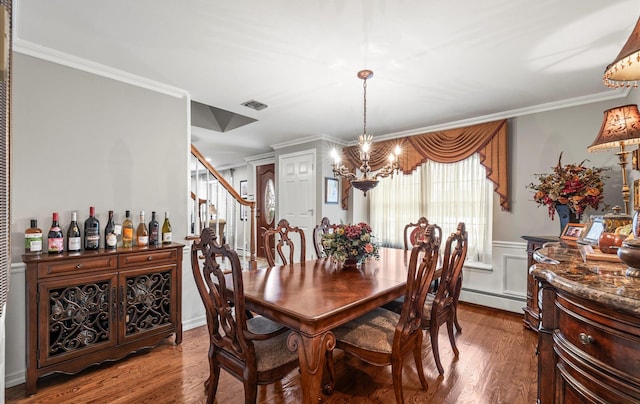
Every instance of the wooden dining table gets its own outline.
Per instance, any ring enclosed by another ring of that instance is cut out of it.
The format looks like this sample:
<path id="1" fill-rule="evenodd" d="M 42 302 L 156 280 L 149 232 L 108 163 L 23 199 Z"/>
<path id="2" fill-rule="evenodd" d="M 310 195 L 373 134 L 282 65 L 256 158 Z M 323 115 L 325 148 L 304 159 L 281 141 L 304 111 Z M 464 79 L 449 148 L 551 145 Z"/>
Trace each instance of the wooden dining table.
<path id="1" fill-rule="evenodd" d="M 321 397 L 321 388 L 326 352 L 335 348 L 335 337 L 331 330 L 405 294 L 408 266 L 411 252 L 399 249 L 380 248 L 380 258 L 367 260 L 357 269 L 340 269 L 331 259 L 325 258 L 243 272 L 244 294 L 247 308 L 289 327 L 292 331 L 288 338 L 288 349 L 299 354 L 303 399 L 306 404 L 317 403 Z"/>

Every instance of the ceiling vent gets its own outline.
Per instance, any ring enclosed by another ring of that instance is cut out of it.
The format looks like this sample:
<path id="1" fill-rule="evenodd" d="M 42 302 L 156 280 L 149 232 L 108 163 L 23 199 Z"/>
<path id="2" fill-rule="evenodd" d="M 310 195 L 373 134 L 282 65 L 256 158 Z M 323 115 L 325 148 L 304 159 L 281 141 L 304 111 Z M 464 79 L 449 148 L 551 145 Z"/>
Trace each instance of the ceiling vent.
<path id="1" fill-rule="evenodd" d="M 250 100 L 240 104 L 242 105 L 249 108 L 259 111 L 264 109 L 268 107 L 267 105 L 262 103 L 255 100 Z"/>

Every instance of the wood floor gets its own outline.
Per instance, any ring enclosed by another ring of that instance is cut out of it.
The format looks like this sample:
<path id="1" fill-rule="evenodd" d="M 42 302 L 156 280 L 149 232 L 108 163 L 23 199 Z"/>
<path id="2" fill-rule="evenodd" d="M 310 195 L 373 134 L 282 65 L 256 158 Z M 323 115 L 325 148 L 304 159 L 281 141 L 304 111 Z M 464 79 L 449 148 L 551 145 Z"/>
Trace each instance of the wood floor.
<path id="1" fill-rule="evenodd" d="M 459 318 L 464 331 L 456 336 L 460 355 L 457 361 L 453 356 L 446 334 L 446 327 L 441 327 L 439 347 L 445 372 L 440 378 L 433 360 L 428 335 L 425 339 L 424 364 L 429 387 L 428 392 L 421 389 L 413 361 L 408 357 L 403 374 L 403 386 L 406 403 L 470 403 L 477 404 L 512 403 L 536 403 L 536 363 L 535 349 L 537 338 L 535 333 L 523 327 L 522 316 L 515 314 L 460 303 Z M 77 375 L 53 375 L 39 380 L 37 395 L 25 398 L 24 385 L 11 387 L 5 391 L 6 403 L 204 403 L 205 399 L 203 383 L 208 374 L 206 326 L 185 332 L 182 345 L 174 346 L 171 339 L 147 353 L 137 354 L 120 361 L 90 368 Z M 324 403 L 394 403 L 394 396 L 389 367 L 373 367 L 352 358 L 344 358 L 337 352 L 336 368 L 338 379 L 335 394 L 324 397 Z M 300 375 L 294 371 L 282 381 L 273 385 L 259 387 L 258 403 L 301 403 Z M 231 404 L 244 402 L 242 384 L 222 370 L 216 403 Z"/>

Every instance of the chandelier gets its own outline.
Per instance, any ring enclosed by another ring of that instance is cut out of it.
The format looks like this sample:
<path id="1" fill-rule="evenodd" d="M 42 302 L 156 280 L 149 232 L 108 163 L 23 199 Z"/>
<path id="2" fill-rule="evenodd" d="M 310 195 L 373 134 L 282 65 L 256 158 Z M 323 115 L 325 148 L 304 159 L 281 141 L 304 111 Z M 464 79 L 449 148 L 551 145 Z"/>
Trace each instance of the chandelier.
<path id="1" fill-rule="evenodd" d="M 362 163 L 359 168 L 361 175 L 360 177 L 353 173 L 345 166 L 340 163 L 340 156 L 336 149 L 333 149 L 331 154 L 334 159 L 334 163 L 332 164 L 334 176 L 348 179 L 353 187 L 362 191 L 366 197 L 367 191 L 374 188 L 379 182 L 378 178 L 382 178 L 390 176 L 398 172 L 399 168 L 398 157 L 401 151 L 399 146 L 396 146 L 394 153 L 390 154 L 388 163 L 380 169 L 377 173 L 373 174 L 369 164 L 371 149 L 373 141 L 372 136 L 366 133 L 367 116 L 366 103 L 366 98 L 367 80 L 373 76 L 372 70 L 363 70 L 358 72 L 357 77 L 363 80 L 364 97 L 363 105 L 364 125 L 362 134 L 358 138 L 358 142 L 360 146 L 360 159 Z"/>

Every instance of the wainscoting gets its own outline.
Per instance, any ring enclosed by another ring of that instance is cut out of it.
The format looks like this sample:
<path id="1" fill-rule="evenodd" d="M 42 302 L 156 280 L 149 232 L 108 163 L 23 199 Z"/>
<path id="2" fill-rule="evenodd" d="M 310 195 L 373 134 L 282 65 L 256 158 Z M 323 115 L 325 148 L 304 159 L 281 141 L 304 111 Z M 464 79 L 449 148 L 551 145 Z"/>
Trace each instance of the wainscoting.
<path id="1" fill-rule="evenodd" d="M 492 247 L 492 263 L 491 268 L 470 267 L 464 266 L 463 271 L 463 285 L 460 300 L 472 303 L 518 313 L 522 313 L 522 309 L 526 304 L 526 284 L 527 266 L 526 243 L 522 242 L 510 242 L 494 241 Z"/>

